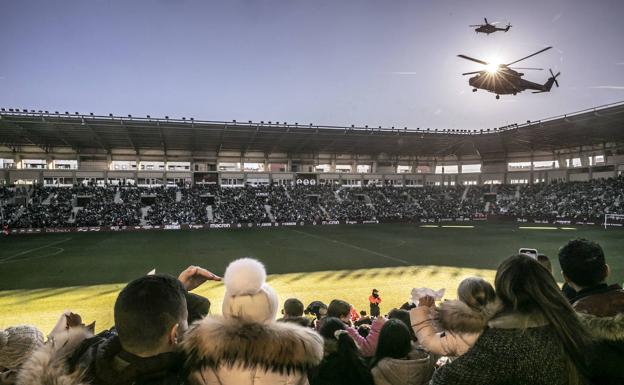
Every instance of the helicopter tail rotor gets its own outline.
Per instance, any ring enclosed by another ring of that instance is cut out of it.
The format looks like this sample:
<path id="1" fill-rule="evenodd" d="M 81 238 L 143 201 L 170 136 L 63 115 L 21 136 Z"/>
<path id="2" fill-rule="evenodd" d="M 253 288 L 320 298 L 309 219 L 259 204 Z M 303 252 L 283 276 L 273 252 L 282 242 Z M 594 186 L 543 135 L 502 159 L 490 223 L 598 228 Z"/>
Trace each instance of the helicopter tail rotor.
<path id="1" fill-rule="evenodd" d="M 562 73 L 559 72 L 555 75 L 552 70 L 553 69 L 549 69 L 550 72 L 554 83 L 558 88 L 559 86 L 559 84 L 556 78 Z"/>

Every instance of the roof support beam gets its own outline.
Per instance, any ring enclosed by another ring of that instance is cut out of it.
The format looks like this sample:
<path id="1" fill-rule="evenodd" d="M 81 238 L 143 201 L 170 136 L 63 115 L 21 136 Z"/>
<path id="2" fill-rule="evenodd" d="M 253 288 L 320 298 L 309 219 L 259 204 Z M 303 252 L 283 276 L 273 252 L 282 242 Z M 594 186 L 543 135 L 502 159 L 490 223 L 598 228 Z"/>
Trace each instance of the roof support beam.
<path id="1" fill-rule="evenodd" d="M 100 147 L 108 152 L 111 152 L 110 145 L 104 143 L 104 142 L 97 132 L 95 131 L 91 125 L 87 123 L 83 118 L 82 120 L 82 124 L 88 128 L 91 133 L 92 133 L 93 137 Z"/>

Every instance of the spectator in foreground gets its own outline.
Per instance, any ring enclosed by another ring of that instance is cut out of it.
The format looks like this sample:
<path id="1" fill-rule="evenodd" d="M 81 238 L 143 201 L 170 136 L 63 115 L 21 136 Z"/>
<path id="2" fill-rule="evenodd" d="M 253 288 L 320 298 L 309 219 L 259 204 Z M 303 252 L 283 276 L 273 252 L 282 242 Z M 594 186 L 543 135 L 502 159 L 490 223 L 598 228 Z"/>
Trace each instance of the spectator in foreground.
<path id="1" fill-rule="evenodd" d="M 38 329 L 32 326 L 23 325 L 21 326 L 10 327 L 0 331 L 0 384 L 5 385 L 14 384 L 19 370 L 23 363 L 28 360 L 35 351 L 43 345 L 44 341 L 44 336 Z"/>
<path id="2" fill-rule="evenodd" d="M 291 384 L 304 384 L 309 369 L 318 365 L 323 357 L 323 340 L 314 330 L 290 323 L 274 321 L 279 307 L 277 295 L 266 282 L 266 272 L 264 266 L 255 259 L 245 258 L 232 262 L 227 268 L 224 276 L 225 292 L 222 309 L 223 316 L 212 316 L 195 323 L 182 344 L 182 348 L 187 358 L 186 365 L 192 384 L 238 385 Z"/>
<path id="3" fill-rule="evenodd" d="M 481 278 L 473 277 L 462 280 L 458 288 L 458 300 L 444 301 L 437 310 L 433 309 L 434 303 L 434 298 L 430 296 L 421 297 L 418 308 L 410 310 L 411 325 L 420 344 L 430 352 L 438 355 L 455 357 L 464 354 L 471 348 L 487 326 L 488 321 L 496 314 L 500 306 L 496 299 L 496 295 L 491 284 Z M 439 322 L 443 330 L 436 330 L 434 323 L 436 318 Z"/>
<path id="4" fill-rule="evenodd" d="M 346 326 L 347 331 L 351 337 L 356 343 L 364 357 L 371 357 L 374 355 L 377 345 L 377 340 L 381 329 L 386 320 L 385 318 L 377 318 L 372 323 L 370 331 L 366 338 L 362 337 L 358 332 L 358 330 L 351 326 L 351 305 L 345 301 L 335 299 L 330 302 L 326 316 L 340 319 Z"/>
<path id="5" fill-rule="evenodd" d="M 502 303 L 502 311 L 489 321 L 487 328 L 469 351 L 452 362 L 441 367 L 433 376 L 431 385 L 462 384 L 536 384 L 569 385 L 584 384 L 589 372 L 585 359 L 591 345 L 590 336 L 561 292 L 551 274 L 534 259 L 525 255 L 515 255 L 502 262 L 497 271 L 495 282 L 496 292 Z"/>
<path id="6" fill-rule="evenodd" d="M 91 337 L 85 327 L 72 328 L 70 336 L 51 343 L 35 353 L 18 375 L 18 384 L 23 385 L 57 383 L 50 380 L 59 379 L 71 384 L 112 385 L 138 385 L 183 384 L 186 376 L 180 371 L 185 358 L 177 351 L 177 345 L 188 327 L 189 309 L 205 309 L 206 300 L 199 305 L 195 304 L 201 297 L 188 295 L 188 290 L 192 290 L 207 280 L 219 280 L 220 278 L 204 269 L 192 266 L 180 274 L 178 279 L 165 275 L 147 275 L 130 282 L 118 295 L 114 308 L 115 328 Z"/>
<path id="7" fill-rule="evenodd" d="M 310 385 L 373 385 L 372 375 L 359 350 L 352 338 L 348 335 L 347 327 L 342 320 L 334 317 L 328 317 L 323 320 L 320 332 L 324 342 L 324 356 L 319 366 L 309 373 L 309 378 Z"/>
<path id="8" fill-rule="evenodd" d="M 305 327 L 310 327 L 310 320 L 303 316 L 304 312 L 304 307 L 303 303 L 299 300 L 295 298 L 288 298 L 284 303 L 284 317 L 278 320 L 278 322 L 288 322 L 298 324 Z"/>
<path id="9" fill-rule="evenodd" d="M 570 241 L 559 250 L 559 259 L 563 275 L 569 286 L 576 290 L 576 295 L 570 299 L 572 306 L 580 313 L 582 322 L 586 325 L 593 337 L 598 340 L 591 358 L 597 380 L 601 383 L 624 383 L 624 372 L 620 366 L 624 361 L 624 291 L 620 285 L 616 284 L 608 285 L 606 281 L 610 270 L 605 261 L 604 253 L 599 244 L 585 239 L 576 239 Z"/>
<path id="10" fill-rule="evenodd" d="M 575 310 L 601 317 L 614 316 L 619 313 L 624 313 L 624 291 L 620 285 L 616 284 L 608 285 L 606 281 L 610 272 L 610 267 L 606 264 L 603 250 L 597 243 L 584 239 L 576 239 L 570 241 L 559 250 L 559 260 L 562 270 L 562 274 L 567 283 L 577 292 L 570 302 Z"/>
<path id="11" fill-rule="evenodd" d="M 379 340 L 376 352 L 371 364 L 373 377 L 375 385 L 423 385 L 428 383 L 434 371 L 434 362 L 432 356 L 423 350 L 415 347 L 412 343 L 409 327 L 404 324 L 404 322 L 398 319 L 389 319 L 384 325 L 380 333 Z"/>

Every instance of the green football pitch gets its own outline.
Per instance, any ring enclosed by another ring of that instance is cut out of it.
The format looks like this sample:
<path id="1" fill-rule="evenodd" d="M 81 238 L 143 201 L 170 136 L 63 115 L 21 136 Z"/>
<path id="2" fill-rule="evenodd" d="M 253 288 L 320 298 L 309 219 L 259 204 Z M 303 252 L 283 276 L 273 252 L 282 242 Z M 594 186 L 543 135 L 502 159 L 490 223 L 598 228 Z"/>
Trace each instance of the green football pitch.
<path id="1" fill-rule="evenodd" d="M 80 312 L 86 320 L 97 320 L 99 329 L 112 325 L 112 306 L 116 295 L 126 282 L 152 270 L 175 275 L 189 265 L 200 265 L 220 275 L 232 259 L 248 256 L 263 260 L 269 274 L 269 282 L 277 291 L 282 300 L 294 296 L 306 302 L 317 299 L 328 302 L 333 298 L 347 299 L 359 309 L 367 307 L 367 298 L 373 286 L 381 291 L 385 311 L 406 301 L 412 287 L 447 288 L 447 298 L 454 298 L 457 284 L 466 276 L 477 275 L 492 281 L 498 263 L 522 247 L 534 248 L 551 257 L 556 279 L 561 280 L 556 255 L 558 248 L 571 238 L 582 237 L 597 241 L 604 249 L 612 272 L 609 282 L 624 282 L 624 230 L 594 227 L 539 225 L 499 224 L 478 223 L 459 227 L 448 224 L 434 225 L 402 224 L 315 226 L 256 229 L 44 234 L 11 236 L 0 238 L 0 327 L 27 323 L 34 324 L 46 330 L 52 326 L 56 317 L 66 308 Z M 223 288 L 221 283 L 210 282 L 197 289 L 198 293 L 207 296 L 213 303 L 212 312 L 219 314 Z"/>

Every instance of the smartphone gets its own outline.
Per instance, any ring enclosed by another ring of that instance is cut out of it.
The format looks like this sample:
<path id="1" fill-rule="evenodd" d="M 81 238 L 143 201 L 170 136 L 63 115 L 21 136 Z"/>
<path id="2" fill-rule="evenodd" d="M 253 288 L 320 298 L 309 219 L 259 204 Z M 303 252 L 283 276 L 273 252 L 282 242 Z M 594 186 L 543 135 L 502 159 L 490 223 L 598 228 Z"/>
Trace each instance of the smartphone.
<path id="1" fill-rule="evenodd" d="M 518 252 L 521 254 L 524 254 L 529 256 L 532 258 L 537 260 L 538 256 L 538 251 L 537 249 L 529 248 L 520 248 Z"/>

